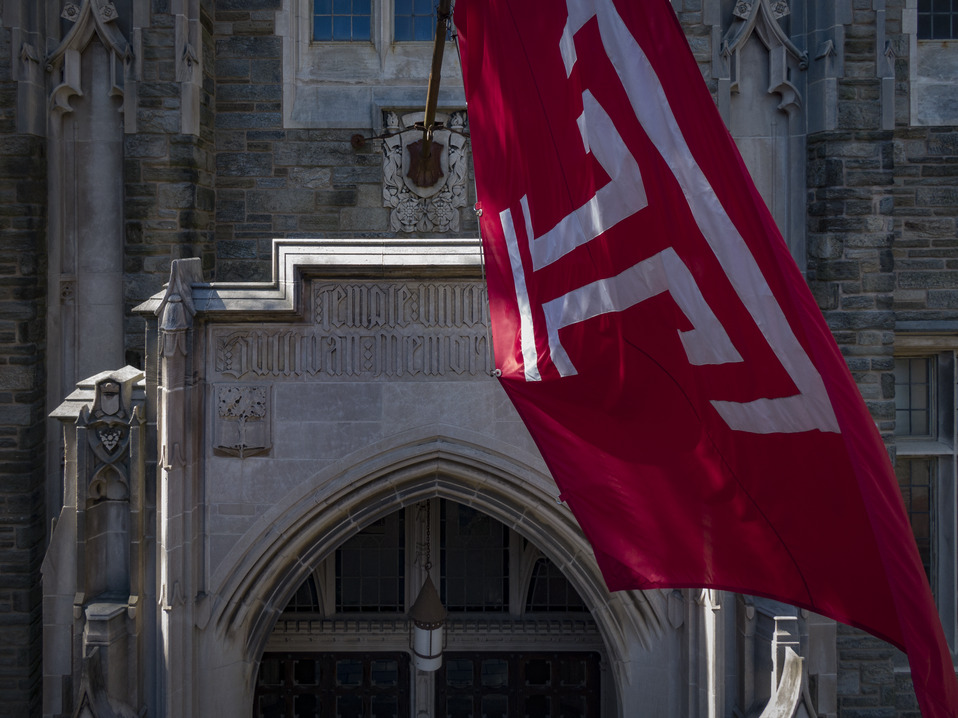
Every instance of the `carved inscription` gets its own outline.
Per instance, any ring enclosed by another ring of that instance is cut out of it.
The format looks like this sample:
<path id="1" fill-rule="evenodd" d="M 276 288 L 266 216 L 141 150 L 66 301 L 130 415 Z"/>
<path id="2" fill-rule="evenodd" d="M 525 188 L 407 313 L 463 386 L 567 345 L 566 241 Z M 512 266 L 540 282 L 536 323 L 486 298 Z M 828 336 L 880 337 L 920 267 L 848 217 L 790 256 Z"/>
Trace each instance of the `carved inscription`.
<path id="1" fill-rule="evenodd" d="M 349 283 L 317 283 L 313 289 L 314 323 L 308 326 L 223 330 L 214 333 L 215 371 L 225 378 L 238 379 L 257 377 L 377 378 L 458 379 L 488 373 L 490 365 L 485 286 L 478 282 L 434 283 L 383 283 L 358 281 Z"/>

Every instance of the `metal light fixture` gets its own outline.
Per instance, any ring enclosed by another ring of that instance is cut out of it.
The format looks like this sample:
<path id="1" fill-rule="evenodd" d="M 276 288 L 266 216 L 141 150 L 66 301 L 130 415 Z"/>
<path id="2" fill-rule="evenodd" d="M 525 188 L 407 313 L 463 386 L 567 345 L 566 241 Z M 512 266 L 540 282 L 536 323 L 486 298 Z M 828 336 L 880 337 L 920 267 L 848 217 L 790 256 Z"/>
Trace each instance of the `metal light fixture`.
<path id="1" fill-rule="evenodd" d="M 423 566 L 426 576 L 424 583 L 416 600 L 410 609 L 409 616 L 412 622 L 412 633 L 411 646 L 413 653 L 413 663 L 417 669 L 428 672 L 437 670 L 442 664 L 442 653 L 444 646 L 444 625 L 447 613 L 441 602 L 439 595 L 429 574 L 432 566 L 430 556 L 430 519 L 429 502 L 426 501 L 426 511 L 425 560 Z"/>

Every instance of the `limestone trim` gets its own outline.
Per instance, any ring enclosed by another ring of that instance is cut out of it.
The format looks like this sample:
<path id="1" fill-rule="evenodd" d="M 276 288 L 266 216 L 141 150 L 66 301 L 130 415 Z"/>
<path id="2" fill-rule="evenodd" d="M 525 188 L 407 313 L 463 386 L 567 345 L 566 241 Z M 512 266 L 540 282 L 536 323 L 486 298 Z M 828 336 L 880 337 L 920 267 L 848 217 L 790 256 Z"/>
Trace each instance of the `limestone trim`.
<path id="1" fill-rule="evenodd" d="M 372 2 L 371 34 L 369 42 L 312 42 L 312 0 L 284 0 L 276 15 L 276 31 L 283 44 L 283 125 L 287 128 L 369 128 L 375 136 L 382 132 L 382 110 L 389 109 L 405 112 L 421 109 L 424 101 L 432 54 L 432 42 L 393 42 L 393 18 L 394 0 L 376 0 Z M 444 111 L 466 107 L 458 54 L 450 43 L 444 55 L 438 109 Z"/>
<path id="2" fill-rule="evenodd" d="M 568 509 L 556 501 L 556 487 L 533 458 L 527 463 L 457 436 L 444 435 L 437 426 L 402 435 L 402 439 L 365 456 L 351 455 L 305 484 L 306 488 L 288 495 L 260 520 L 230 552 L 210 580 L 210 605 L 199 611 L 210 616 L 209 628 L 243 646 L 243 657 L 236 656 L 252 668 L 258 662 L 284 606 L 302 582 L 343 541 L 369 523 L 403 507 L 432 497 L 446 498 L 478 509 L 502 522 L 540 548 L 568 577 L 591 611 L 622 686 L 628 683 L 629 640 L 637 640 L 647 647 L 666 629 L 665 595 L 659 592 L 608 593 L 589 545 Z"/>
<path id="3" fill-rule="evenodd" d="M 301 318 L 305 310 L 304 279 L 318 277 L 409 278 L 477 279 L 482 276 L 481 244 L 479 238 L 403 239 L 350 239 L 295 240 L 273 239 L 273 281 L 261 283 L 192 282 L 191 297 L 196 314 L 204 318 L 237 321 L 262 321 L 266 319 Z M 165 292 L 160 292 L 133 310 L 139 314 L 154 315 L 164 300 Z"/>
<path id="4" fill-rule="evenodd" d="M 80 80 L 80 56 L 96 35 L 110 53 L 110 75 L 111 93 L 121 97 L 125 96 L 124 89 L 127 79 L 132 79 L 133 48 L 114 23 L 118 14 L 112 3 L 83 0 L 72 19 L 75 23 L 57 48 L 50 53 L 45 62 L 47 71 L 54 74 L 54 88 L 51 94 L 51 108 L 54 113 L 70 112 L 69 98 L 74 95 L 83 95 Z M 136 115 L 129 103 L 125 103 L 124 110 L 126 115 Z M 127 132 L 135 131 L 134 127 L 128 126 Z"/>
<path id="5" fill-rule="evenodd" d="M 789 79 L 789 58 L 798 63 L 801 70 L 807 69 L 808 54 L 800 50 L 787 36 L 777 20 L 788 14 L 788 4 L 779 0 L 773 4 L 768 0 L 754 0 L 754 2 L 738 2 L 735 14 L 740 20 L 730 28 L 722 43 L 722 55 L 732 63 L 730 92 L 736 92 L 739 80 L 745 70 L 742 66 L 741 51 L 754 33 L 769 51 L 769 92 L 774 92 L 783 97 L 779 109 L 791 113 L 801 110 L 801 96 L 799 90 Z"/>

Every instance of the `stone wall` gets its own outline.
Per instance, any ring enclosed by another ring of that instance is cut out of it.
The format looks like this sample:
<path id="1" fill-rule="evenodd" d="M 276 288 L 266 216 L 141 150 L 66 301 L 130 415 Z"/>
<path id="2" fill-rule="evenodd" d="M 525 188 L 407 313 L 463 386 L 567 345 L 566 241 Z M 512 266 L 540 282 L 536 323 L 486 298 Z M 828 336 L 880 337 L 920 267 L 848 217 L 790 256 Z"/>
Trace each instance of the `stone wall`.
<path id="1" fill-rule="evenodd" d="M 370 135 L 370 128 L 324 130 L 284 129 L 282 118 L 283 76 L 282 39 L 276 35 L 275 18 L 281 0 L 249 0 L 218 4 L 214 20 L 216 92 L 216 197 L 215 236 L 218 280 L 261 281 L 270 279 L 271 239 L 276 238 L 317 238 L 335 236 L 370 237 L 395 235 L 390 229 L 390 211 L 383 203 L 383 155 L 380 140 L 369 140 L 356 147 L 352 141 L 353 134 Z M 475 201 L 473 196 L 461 213 L 460 232 L 450 236 L 476 236 L 479 229 L 471 208 Z M 427 236 L 420 233 L 408 233 L 408 237 Z"/>
<path id="2" fill-rule="evenodd" d="M 43 450 L 45 424 L 44 394 L 40 378 L 43 374 L 45 307 L 45 224 L 46 164 L 43 138 L 18 133 L 16 125 L 17 87 L 11 80 L 10 32 L 0 21 L 0 318 L 0 691 L 3 715 L 24 716 L 39 714 L 41 655 L 41 597 L 39 571 L 44 549 L 45 525 Z"/>
<path id="3" fill-rule="evenodd" d="M 902 128 L 895 135 L 895 184 L 894 188 L 895 210 L 895 284 L 894 303 L 897 319 L 902 322 L 958 321 L 958 127 L 933 128 Z"/>
<path id="4" fill-rule="evenodd" d="M 155 3 L 149 26 L 142 31 L 142 76 L 138 84 L 136 132 L 125 136 L 124 157 L 126 225 L 125 247 L 126 363 L 143 367 L 144 330 L 141 318 L 132 316 L 129 310 L 157 292 L 168 279 L 172 258 L 201 257 L 206 277 L 212 278 L 214 270 L 213 227 L 214 200 L 213 117 L 213 95 L 215 90 L 211 16 L 206 2 L 200 10 L 204 78 L 201 89 L 199 135 L 181 132 L 184 111 L 181 100 L 181 83 L 176 81 L 175 44 L 175 19 L 166 3 Z"/>

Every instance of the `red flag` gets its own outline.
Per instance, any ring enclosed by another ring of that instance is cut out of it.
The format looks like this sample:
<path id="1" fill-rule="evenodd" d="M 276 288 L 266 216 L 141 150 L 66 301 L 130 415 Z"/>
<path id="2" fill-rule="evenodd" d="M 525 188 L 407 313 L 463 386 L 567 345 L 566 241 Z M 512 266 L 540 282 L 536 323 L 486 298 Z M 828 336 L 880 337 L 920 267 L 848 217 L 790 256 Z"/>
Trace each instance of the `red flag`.
<path id="1" fill-rule="evenodd" d="M 588 538 L 611 590 L 705 586 L 772 597 L 864 629 L 906 650 L 923 716 L 958 716 L 958 683 L 886 450 L 829 330 L 724 127 L 668 1 L 567 0 L 567 8 L 552 1 L 458 0 L 456 12 L 469 110 L 496 357 L 505 387 Z"/>

